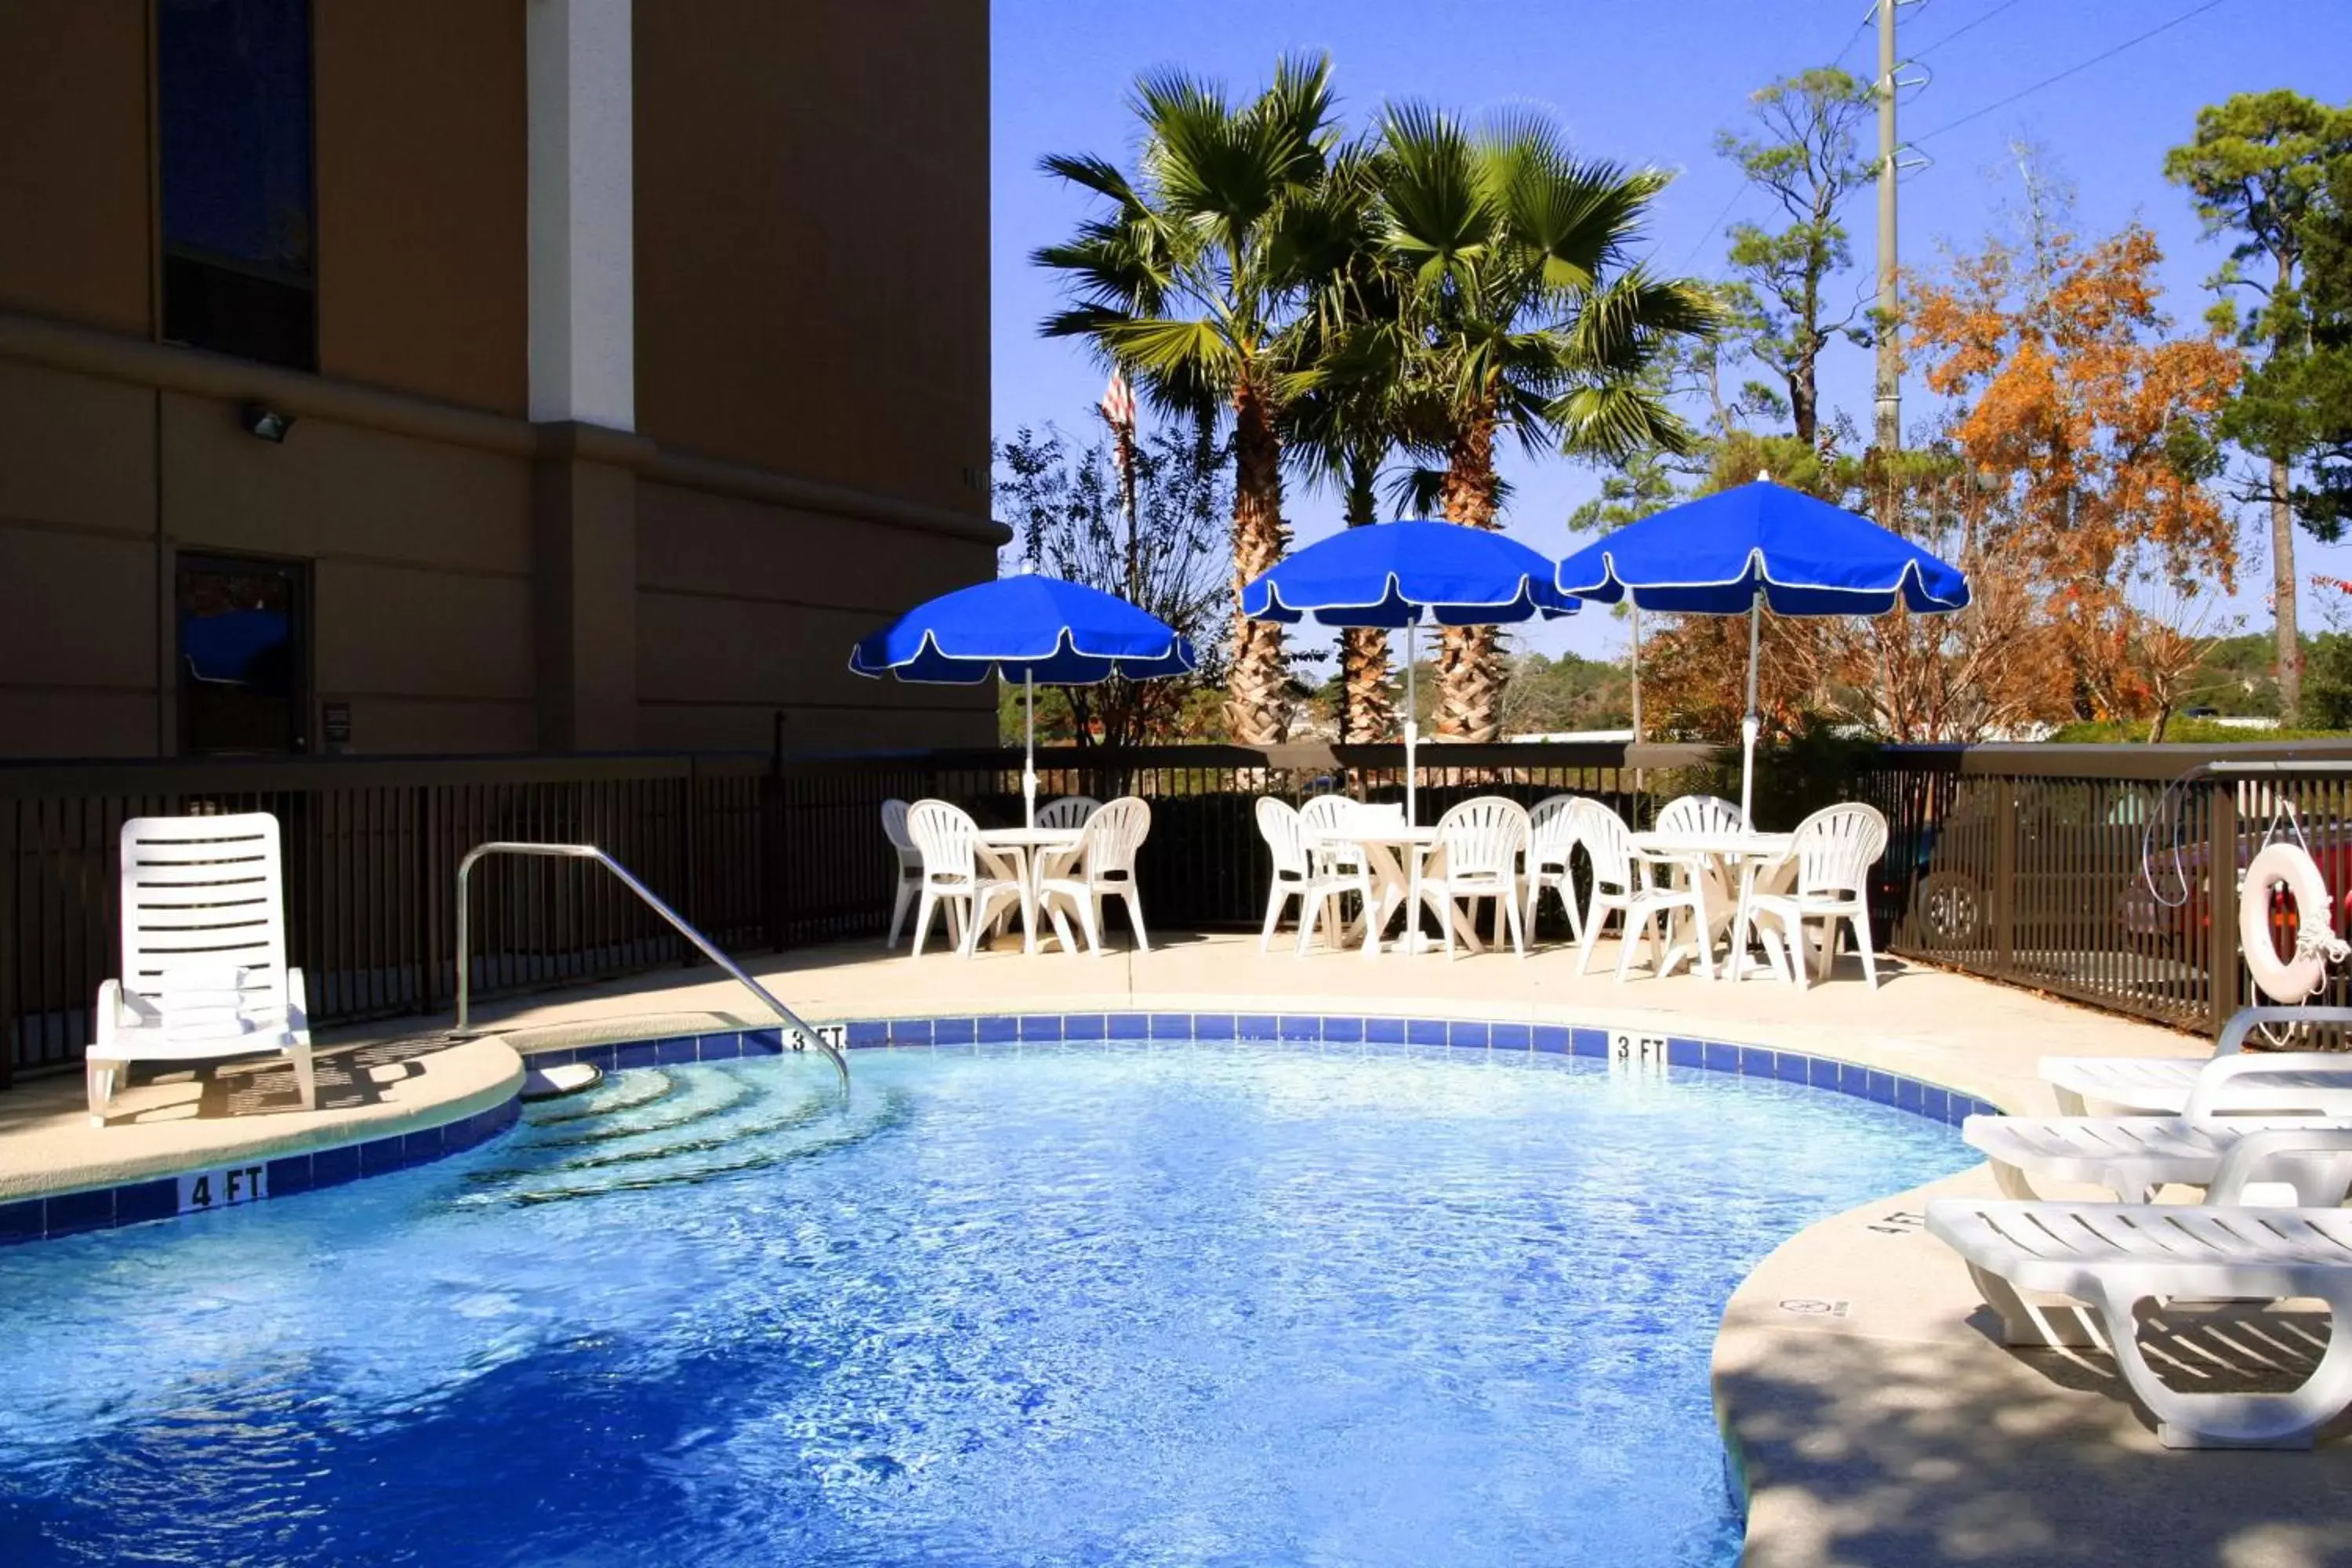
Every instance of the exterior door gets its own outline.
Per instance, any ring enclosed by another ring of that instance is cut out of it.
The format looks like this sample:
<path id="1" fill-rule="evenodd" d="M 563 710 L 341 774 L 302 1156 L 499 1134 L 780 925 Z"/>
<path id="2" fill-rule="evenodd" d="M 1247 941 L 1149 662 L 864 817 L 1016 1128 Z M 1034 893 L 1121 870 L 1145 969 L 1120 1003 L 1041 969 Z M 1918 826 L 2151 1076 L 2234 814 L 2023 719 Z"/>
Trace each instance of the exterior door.
<path id="1" fill-rule="evenodd" d="M 183 553 L 175 574 L 180 750 L 185 754 L 289 754 L 308 752 L 309 570 L 300 563 Z"/>

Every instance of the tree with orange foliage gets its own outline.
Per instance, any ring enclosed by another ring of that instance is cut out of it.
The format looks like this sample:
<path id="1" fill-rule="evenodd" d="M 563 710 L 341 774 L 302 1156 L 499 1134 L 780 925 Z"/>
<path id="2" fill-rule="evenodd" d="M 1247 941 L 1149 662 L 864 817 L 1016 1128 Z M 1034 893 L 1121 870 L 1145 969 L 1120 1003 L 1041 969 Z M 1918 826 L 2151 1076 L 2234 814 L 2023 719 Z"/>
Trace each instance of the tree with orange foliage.
<path id="1" fill-rule="evenodd" d="M 2061 636 L 2074 715 L 2105 718 L 2132 584 L 2159 578 L 2184 589 L 2202 582 L 2232 587 L 2238 553 L 2233 524 L 2204 481 L 2216 470 L 2214 421 L 2242 373 L 2238 352 L 2210 335 L 2171 337 L 2154 274 L 2161 254 L 2151 234 L 2138 225 L 2091 244 L 2039 222 L 2023 246 L 1999 241 L 1955 262 L 1948 277 L 1917 282 L 1904 340 L 1933 390 L 1965 405 L 1951 431 L 1959 453 L 2005 502 L 1988 512 L 1981 545 L 1989 554 L 2014 557 L 2047 585 L 2047 612 Z"/>

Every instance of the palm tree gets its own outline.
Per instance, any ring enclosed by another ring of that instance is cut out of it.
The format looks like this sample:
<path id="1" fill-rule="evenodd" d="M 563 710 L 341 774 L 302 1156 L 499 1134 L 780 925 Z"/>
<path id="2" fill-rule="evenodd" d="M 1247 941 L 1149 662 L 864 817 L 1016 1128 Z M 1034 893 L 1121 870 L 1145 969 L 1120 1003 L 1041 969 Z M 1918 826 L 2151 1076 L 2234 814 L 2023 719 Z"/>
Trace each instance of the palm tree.
<path id="1" fill-rule="evenodd" d="M 1157 406 L 1202 420 L 1230 416 L 1236 468 L 1232 535 L 1234 591 L 1278 561 L 1284 552 L 1280 426 L 1295 323 L 1311 279 L 1301 234 L 1337 142 L 1327 61 L 1285 59 L 1255 99 L 1235 105 L 1219 86 L 1175 71 L 1140 78 L 1131 101 L 1146 132 L 1136 180 L 1097 156 L 1048 156 L 1042 167 L 1108 203 L 1108 214 L 1089 218 L 1069 242 L 1039 248 L 1034 261 L 1066 273 L 1074 303 L 1044 323 L 1046 335 L 1083 337 L 1129 374 Z M 1226 719 L 1232 738 L 1246 745 L 1279 742 L 1286 727 L 1288 685 L 1280 626 L 1234 616 Z"/>
<path id="2" fill-rule="evenodd" d="M 1449 115 L 1410 103 L 1387 111 L 1378 142 L 1384 252 L 1402 286 L 1411 331 L 1410 395 L 1434 412 L 1425 438 L 1444 456 L 1441 510 L 1449 521 L 1484 528 L 1498 527 L 1497 437 L 1515 436 L 1527 449 L 1620 458 L 1645 449 L 1686 450 L 1695 437 L 1643 375 L 1675 337 L 1706 337 L 1717 318 L 1703 284 L 1655 279 L 1624 258 L 1666 175 L 1573 158 L 1548 121 L 1522 114 L 1475 135 Z M 1439 660 L 1442 691 L 1436 728 L 1441 737 L 1486 742 L 1499 732 L 1505 672 L 1493 627 L 1448 628 Z"/>
<path id="3" fill-rule="evenodd" d="M 1402 301 L 1380 246 L 1377 171 L 1368 147 L 1345 148 L 1335 155 L 1314 201 L 1303 206 L 1294 226 L 1311 292 L 1291 332 L 1289 396 L 1283 428 L 1286 457 L 1311 487 L 1339 491 L 1344 525 L 1357 528 L 1378 521 L 1380 473 L 1406 432 Z M 1341 630 L 1338 738 L 1342 743 L 1388 741 L 1397 723 L 1385 630 L 1351 626 Z"/>

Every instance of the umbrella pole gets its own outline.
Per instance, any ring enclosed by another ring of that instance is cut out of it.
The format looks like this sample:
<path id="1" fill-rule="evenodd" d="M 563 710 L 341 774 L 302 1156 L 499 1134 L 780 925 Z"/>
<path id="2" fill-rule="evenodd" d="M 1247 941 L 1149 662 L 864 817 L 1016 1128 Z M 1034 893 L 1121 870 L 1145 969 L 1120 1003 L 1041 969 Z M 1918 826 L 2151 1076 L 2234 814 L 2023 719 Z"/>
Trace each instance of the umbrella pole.
<path id="1" fill-rule="evenodd" d="M 1641 676 L 1641 621 L 1639 602 L 1629 595 L 1628 601 L 1631 618 L 1631 645 L 1630 669 L 1632 740 L 1635 747 L 1642 746 L 1643 740 Z M 1645 791 L 1644 770 L 1637 766 L 1635 770 L 1635 791 L 1638 795 Z"/>
<path id="2" fill-rule="evenodd" d="M 1037 779 L 1034 763 L 1034 671 L 1024 670 L 1025 751 L 1023 782 L 1024 803 L 1024 826 L 1033 829 L 1035 826 Z"/>
<path id="3" fill-rule="evenodd" d="M 1742 726 L 1743 752 L 1741 811 L 1749 826 L 1753 827 L 1752 797 L 1754 754 L 1759 730 L 1758 698 L 1758 674 L 1762 594 L 1759 587 L 1752 593 L 1749 615 L 1748 660 L 1747 676 L 1746 708 Z"/>
<path id="4" fill-rule="evenodd" d="M 1415 688 L 1416 640 L 1417 624 L 1409 621 L 1406 629 L 1407 702 L 1404 721 L 1406 816 L 1408 827 L 1417 825 L 1416 798 L 1418 725 Z"/>

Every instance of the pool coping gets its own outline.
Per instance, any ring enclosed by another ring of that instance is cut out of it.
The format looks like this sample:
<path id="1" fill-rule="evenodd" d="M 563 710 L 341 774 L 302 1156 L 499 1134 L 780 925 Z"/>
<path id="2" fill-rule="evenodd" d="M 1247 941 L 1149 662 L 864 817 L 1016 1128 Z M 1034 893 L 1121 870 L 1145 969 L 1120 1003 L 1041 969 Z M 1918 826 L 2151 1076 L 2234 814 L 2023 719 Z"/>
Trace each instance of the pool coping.
<path id="1" fill-rule="evenodd" d="M 148 1154 L 110 1152 L 104 1165 L 71 1165 L 0 1197 L 0 1247 L 236 1207 L 401 1170 L 463 1151 L 496 1136 L 517 1121 L 525 1070 L 520 1057 L 501 1040 L 477 1037 L 448 1047 L 482 1059 L 466 1061 L 458 1076 L 468 1087 L 412 1104 L 393 1101 L 357 1111 L 265 1114 L 226 1119 L 220 1130 L 235 1126 L 248 1135 L 199 1149 Z M 200 1190 L 190 1184 L 206 1177 L 212 1184 Z M 420 1082 L 434 1088 L 430 1072 Z"/>

